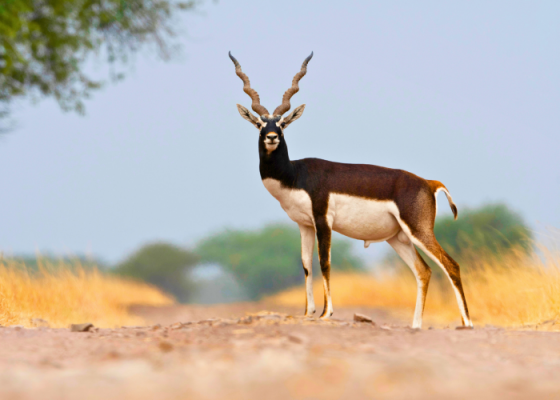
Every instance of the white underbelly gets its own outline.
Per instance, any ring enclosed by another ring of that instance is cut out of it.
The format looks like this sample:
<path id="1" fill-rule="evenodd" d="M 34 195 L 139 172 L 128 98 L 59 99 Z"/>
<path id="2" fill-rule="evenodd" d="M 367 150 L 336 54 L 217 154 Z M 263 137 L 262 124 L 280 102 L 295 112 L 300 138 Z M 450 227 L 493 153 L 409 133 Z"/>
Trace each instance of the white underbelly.
<path id="1" fill-rule="evenodd" d="M 329 199 L 329 206 L 327 216 L 330 223 L 332 223 L 332 229 L 344 235 L 355 239 L 369 241 L 383 241 L 389 239 L 399 232 L 400 227 L 395 215 L 399 215 L 398 210 L 395 203 L 391 201 L 384 201 L 374 200 L 341 194 L 337 194 L 331 193 Z"/>
<path id="2" fill-rule="evenodd" d="M 373 200 L 341 194 L 330 194 L 327 219 L 333 230 L 351 238 L 373 242 L 386 240 L 396 235 L 401 228 L 394 215 L 399 215 L 395 202 Z M 263 184 L 273 197 L 277 199 L 283 209 L 293 221 L 301 225 L 314 226 L 311 198 L 305 190 L 287 188 L 282 186 L 279 180 L 268 178 L 263 180 Z"/>
<path id="3" fill-rule="evenodd" d="M 314 226 L 311 198 L 305 190 L 299 189 L 284 188 L 278 180 L 268 178 L 263 180 L 263 184 L 270 193 L 274 197 L 279 201 L 282 208 L 293 221 L 299 224 L 309 226 Z"/>

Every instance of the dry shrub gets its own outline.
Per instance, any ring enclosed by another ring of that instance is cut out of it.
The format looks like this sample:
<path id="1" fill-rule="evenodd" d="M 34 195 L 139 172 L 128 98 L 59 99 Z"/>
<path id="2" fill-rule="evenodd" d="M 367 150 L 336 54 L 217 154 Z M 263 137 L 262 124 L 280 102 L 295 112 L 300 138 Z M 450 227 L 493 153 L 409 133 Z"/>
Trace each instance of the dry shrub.
<path id="1" fill-rule="evenodd" d="M 53 327 L 66 327 L 70 324 L 88 322 L 100 327 L 114 327 L 124 325 L 134 325 L 143 323 L 142 319 L 129 313 L 128 308 L 132 304 L 163 305 L 174 303 L 172 299 L 158 289 L 145 283 L 136 282 L 103 273 L 95 268 L 85 268 L 78 263 L 69 265 L 62 262 L 55 264 L 40 261 L 38 271 L 31 271 L 22 263 L 0 259 L 0 325 L 20 324 L 26 326 L 33 326 L 32 320 L 38 318 L 46 320 Z"/>
<path id="2" fill-rule="evenodd" d="M 499 257 L 487 257 L 473 261 L 470 266 L 462 265 L 462 278 L 471 317 L 476 325 L 488 324 L 509 327 L 523 327 L 543 329 L 560 329 L 560 254 L 540 245 L 538 254 L 527 255 L 525 251 L 512 250 Z M 379 307 L 393 310 L 402 316 L 412 319 L 416 298 L 416 284 L 412 273 L 407 269 L 397 268 L 395 272 L 385 269 L 376 274 L 334 274 L 331 279 L 332 294 L 334 306 L 362 306 Z M 432 279 L 429 288 L 424 316 L 425 324 L 437 324 L 460 323 L 460 315 L 455 296 L 448 279 Z M 278 304 L 300 306 L 306 301 L 304 287 L 290 289 L 269 299 Z M 319 279 L 314 285 L 315 299 L 322 299 L 322 283 Z"/>

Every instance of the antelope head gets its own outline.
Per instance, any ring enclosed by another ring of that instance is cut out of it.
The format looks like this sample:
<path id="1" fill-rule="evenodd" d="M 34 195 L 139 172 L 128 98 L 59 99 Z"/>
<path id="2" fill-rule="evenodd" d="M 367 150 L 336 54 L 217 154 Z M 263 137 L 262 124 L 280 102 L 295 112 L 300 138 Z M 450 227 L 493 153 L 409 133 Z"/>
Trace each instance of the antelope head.
<path id="1" fill-rule="evenodd" d="M 282 104 L 275 109 L 273 114 L 270 114 L 266 108 L 260 104 L 260 98 L 257 92 L 250 87 L 250 81 L 246 74 L 242 72 L 239 62 L 232 56 L 230 51 L 229 56 L 235 65 L 236 73 L 244 83 L 243 89 L 249 96 L 252 100 L 252 108 L 258 115 L 253 114 L 246 108 L 241 105 L 237 104 L 238 110 L 242 117 L 254 125 L 260 132 L 260 139 L 264 144 L 268 153 L 275 150 L 279 145 L 283 137 L 283 132 L 285 128 L 300 117 L 304 112 L 305 104 L 295 108 L 293 112 L 286 117 L 282 117 L 291 107 L 290 100 L 293 95 L 299 91 L 298 83 L 307 71 L 307 66 L 313 55 L 313 51 L 304 61 L 300 71 L 294 77 L 292 83 L 292 87 L 285 92 L 282 99 Z"/>

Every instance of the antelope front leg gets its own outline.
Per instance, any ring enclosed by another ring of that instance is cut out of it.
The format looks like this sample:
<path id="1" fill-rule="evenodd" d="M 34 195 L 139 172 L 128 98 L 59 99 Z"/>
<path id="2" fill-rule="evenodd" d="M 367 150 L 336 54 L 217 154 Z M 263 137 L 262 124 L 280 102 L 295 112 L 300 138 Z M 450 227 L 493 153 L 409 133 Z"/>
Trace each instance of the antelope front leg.
<path id="1" fill-rule="evenodd" d="M 318 250 L 320 264 L 323 277 L 324 291 L 324 309 L 320 319 L 329 319 L 333 313 L 333 309 L 330 290 L 330 275 L 331 253 L 331 239 L 332 231 L 326 220 L 318 220 L 316 223 L 316 227 L 318 242 Z"/>
<path id="2" fill-rule="evenodd" d="M 313 293 L 312 272 L 312 267 L 313 253 L 315 241 L 315 229 L 312 227 L 300 225 L 301 245 L 302 262 L 305 275 L 306 293 L 306 303 L 305 316 L 309 317 L 313 315 L 316 310 Z"/>

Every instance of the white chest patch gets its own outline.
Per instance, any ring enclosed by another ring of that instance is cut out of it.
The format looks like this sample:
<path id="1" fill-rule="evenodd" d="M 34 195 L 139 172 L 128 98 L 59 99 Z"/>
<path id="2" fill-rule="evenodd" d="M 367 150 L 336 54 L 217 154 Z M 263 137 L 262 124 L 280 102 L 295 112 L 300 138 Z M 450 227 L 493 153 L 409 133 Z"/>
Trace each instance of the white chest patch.
<path id="1" fill-rule="evenodd" d="M 263 180 L 263 184 L 273 197 L 277 199 L 283 209 L 293 221 L 299 224 L 310 226 L 314 225 L 312 210 L 312 202 L 307 192 L 301 189 L 294 189 L 283 187 L 278 180 L 268 178 Z"/>
<path id="2" fill-rule="evenodd" d="M 399 232 L 400 226 L 396 218 L 399 214 L 396 204 L 391 201 L 381 201 L 368 199 L 341 194 L 331 193 L 329 199 L 329 205 L 327 215 L 328 222 L 332 224 L 332 229 L 346 236 L 356 239 L 371 242 L 384 241 L 392 237 Z"/>

